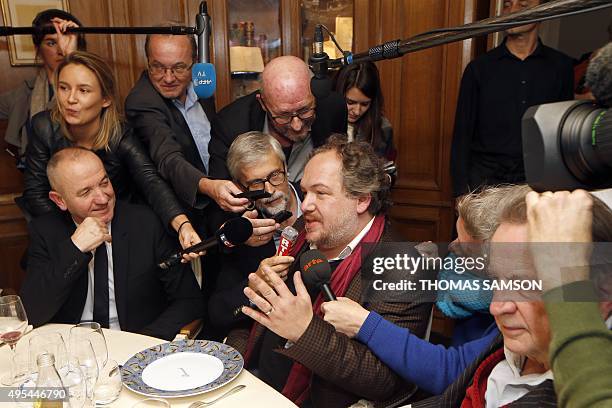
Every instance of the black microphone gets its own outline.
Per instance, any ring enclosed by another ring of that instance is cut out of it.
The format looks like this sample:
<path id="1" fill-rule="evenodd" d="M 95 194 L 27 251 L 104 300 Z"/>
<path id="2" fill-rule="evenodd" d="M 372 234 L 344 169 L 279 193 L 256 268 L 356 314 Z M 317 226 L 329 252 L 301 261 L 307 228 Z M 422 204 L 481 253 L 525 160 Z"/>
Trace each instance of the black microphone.
<path id="1" fill-rule="evenodd" d="M 314 75 L 311 79 L 311 92 L 318 100 L 327 97 L 332 90 L 332 82 L 327 71 L 327 61 L 329 61 L 329 56 L 324 51 L 324 45 L 323 47 L 324 38 L 321 24 L 317 24 L 315 27 L 312 48 L 312 52 L 309 58 L 309 65 Z"/>
<path id="2" fill-rule="evenodd" d="M 222 225 L 215 234 L 215 236 L 207 239 L 205 241 L 182 250 L 172 255 L 158 264 L 161 269 L 167 269 L 180 263 L 184 254 L 201 252 L 206 250 L 219 244 L 230 248 L 242 244 L 247 241 L 254 231 L 251 222 L 247 219 L 242 217 L 238 217 L 229 220 Z"/>
<path id="3" fill-rule="evenodd" d="M 327 259 L 319 250 L 314 249 L 304 252 L 300 257 L 300 268 L 302 272 L 303 280 L 307 287 L 319 287 L 327 301 L 335 301 L 336 297 L 329 285 L 329 282 L 332 274 L 331 267 Z"/>

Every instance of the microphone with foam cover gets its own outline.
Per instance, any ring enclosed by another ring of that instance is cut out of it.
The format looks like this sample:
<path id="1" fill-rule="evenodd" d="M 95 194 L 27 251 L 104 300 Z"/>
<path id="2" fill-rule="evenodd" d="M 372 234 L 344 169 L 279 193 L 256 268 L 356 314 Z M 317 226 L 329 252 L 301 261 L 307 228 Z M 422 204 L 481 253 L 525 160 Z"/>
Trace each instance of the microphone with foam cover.
<path id="1" fill-rule="evenodd" d="M 198 98 L 205 99 L 213 96 L 216 88 L 216 74 L 214 65 L 209 62 L 209 45 L 211 30 L 211 20 L 207 10 L 207 4 L 204 0 L 200 5 L 199 12 L 196 16 L 196 26 L 198 33 L 198 62 L 192 65 L 192 80 L 195 92 Z"/>
<path id="2" fill-rule="evenodd" d="M 192 80 L 195 92 L 198 98 L 205 99 L 213 96 L 216 88 L 216 72 L 213 64 L 209 63 L 194 63 L 192 69 Z"/>
<path id="3" fill-rule="evenodd" d="M 214 237 L 209 238 L 200 243 L 180 251 L 176 253 L 159 263 L 159 267 L 163 269 L 167 269 L 180 263 L 183 255 L 190 253 L 198 253 L 211 248 L 219 244 L 229 248 L 242 244 L 247 241 L 254 231 L 251 223 L 248 219 L 241 217 L 237 217 L 227 221 L 219 228 Z"/>
<path id="4" fill-rule="evenodd" d="M 336 297 L 329 285 L 332 273 L 330 264 L 325 256 L 319 250 L 313 249 L 303 253 L 300 257 L 300 269 L 302 272 L 302 279 L 307 287 L 319 287 L 327 301 L 335 301 Z"/>

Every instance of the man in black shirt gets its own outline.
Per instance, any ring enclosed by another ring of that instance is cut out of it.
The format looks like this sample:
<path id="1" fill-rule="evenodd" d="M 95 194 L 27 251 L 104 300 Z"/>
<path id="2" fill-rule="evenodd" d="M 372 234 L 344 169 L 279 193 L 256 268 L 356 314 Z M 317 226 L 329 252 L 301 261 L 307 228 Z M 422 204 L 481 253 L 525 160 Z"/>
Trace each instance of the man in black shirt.
<path id="1" fill-rule="evenodd" d="M 538 37 L 538 24 L 531 24 L 506 30 L 506 38 L 500 46 L 477 58 L 468 65 L 463 75 L 457 108 L 451 158 L 454 196 L 458 197 L 481 186 L 503 183 L 516 183 L 525 181 L 522 153 L 521 118 L 529 106 L 573 99 L 573 75 L 572 60 L 564 54 L 542 44 Z M 508 14 L 523 8 L 537 6 L 541 0 L 505 0 L 503 14 Z"/>

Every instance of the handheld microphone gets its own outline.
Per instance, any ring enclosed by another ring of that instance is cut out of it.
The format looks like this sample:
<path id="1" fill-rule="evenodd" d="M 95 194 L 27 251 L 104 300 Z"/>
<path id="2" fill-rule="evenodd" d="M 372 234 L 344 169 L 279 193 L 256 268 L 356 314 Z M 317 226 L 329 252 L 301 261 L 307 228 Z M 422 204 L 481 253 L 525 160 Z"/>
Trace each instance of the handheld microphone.
<path id="1" fill-rule="evenodd" d="M 291 226 L 287 226 L 287 227 L 283 229 L 280 240 L 279 245 L 276 252 L 276 256 L 287 256 L 290 252 L 293 246 L 297 240 L 299 233 L 296 229 Z"/>
<path id="2" fill-rule="evenodd" d="M 303 282 L 309 287 L 319 287 L 323 293 L 326 300 L 329 301 L 333 301 L 337 299 L 330 287 L 329 282 L 332 274 L 331 267 L 327 259 L 320 251 L 314 249 L 303 253 L 300 258 L 300 268 L 303 274 Z"/>
<path id="3" fill-rule="evenodd" d="M 199 13 L 196 16 L 196 27 L 198 34 L 198 63 L 193 64 L 192 71 L 192 80 L 195 92 L 198 97 L 204 99 L 211 97 L 214 93 L 216 88 L 216 74 L 214 65 L 209 62 L 209 43 L 211 31 L 211 20 L 208 14 L 206 1 L 202 1 L 200 5 Z"/>
<path id="4" fill-rule="evenodd" d="M 183 255 L 189 253 L 195 252 L 196 253 L 204 251 L 219 244 L 229 248 L 242 244 L 247 241 L 254 231 L 251 223 L 248 219 L 241 217 L 237 217 L 227 221 L 219 228 L 214 237 L 209 238 L 202 242 L 180 251 L 172 255 L 158 264 L 161 269 L 167 269 L 180 263 Z"/>

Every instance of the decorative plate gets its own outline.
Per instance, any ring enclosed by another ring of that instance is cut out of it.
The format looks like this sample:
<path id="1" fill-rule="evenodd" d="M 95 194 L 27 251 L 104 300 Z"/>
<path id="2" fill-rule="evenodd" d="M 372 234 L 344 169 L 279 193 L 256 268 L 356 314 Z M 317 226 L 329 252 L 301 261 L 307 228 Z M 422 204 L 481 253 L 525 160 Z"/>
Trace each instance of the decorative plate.
<path id="1" fill-rule="evenodd" d="M 184 340 L 173 342 L 165 343 L 146 349 L 135 354 L 121 367 L 122 381 L 127 388 L 135 392 L 146 396 L 167 398 L 191 396 L 200 394 L 214 390 L 228 383 L 237 377 L 243 369 L 244 363 L 242 355 L 232 347 L 218 342 L 201 340 Z"/>

